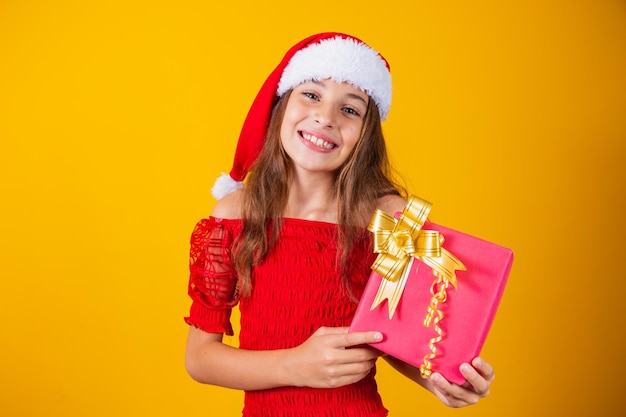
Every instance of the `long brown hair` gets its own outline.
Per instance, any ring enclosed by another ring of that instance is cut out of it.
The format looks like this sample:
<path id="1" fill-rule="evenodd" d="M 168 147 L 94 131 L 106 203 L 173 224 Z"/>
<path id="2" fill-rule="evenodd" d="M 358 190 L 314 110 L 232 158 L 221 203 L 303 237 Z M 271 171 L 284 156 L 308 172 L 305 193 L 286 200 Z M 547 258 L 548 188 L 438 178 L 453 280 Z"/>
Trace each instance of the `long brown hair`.
<path id="1" fill-rule="evenodd" d="M 288 91 L 275 103 L 263 148 L 251 170 L 244 190 L 242 210 L 243 230 L 235 242 L 233 259 L 240 281 L 240 294 L 249 295 L 252 286 L 251 271 L 253 267 L 262 261 L 279 235 L 284 211 L 288 197 L 292 163 L 281 144 L 280 131 L 282 122 L 291 91 Z M 338 206 L 338 244 L 339 250 L 338 257 L 343 278 L 347 288 L 350 292 L 350 283 L 346 273 L 346 265 L 349 253 L 359 233 L 367 223 L 375 208 L 376 201 L 382 197 L 389 194 L 406 196 L 406 190 L 396 181 L 397 175 L 390 165 L 382 130 L 379 112 L 374 102 L 370 98 L 365 116 L 360 139 L 350 155 L 338 171 L 334 189 Z"/>

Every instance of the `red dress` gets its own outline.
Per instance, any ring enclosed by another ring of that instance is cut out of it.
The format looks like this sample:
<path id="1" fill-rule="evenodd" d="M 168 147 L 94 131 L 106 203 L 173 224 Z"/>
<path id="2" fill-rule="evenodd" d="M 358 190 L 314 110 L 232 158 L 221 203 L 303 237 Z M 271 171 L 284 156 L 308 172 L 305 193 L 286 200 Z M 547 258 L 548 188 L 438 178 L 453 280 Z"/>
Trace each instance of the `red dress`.
<path id="1" fill-rule="evenodd" d="M 251 296 L 238 298 L 236 287 L 236 277 L 230 261 L 230 248 L 234 238 L 242 231 L 242 221 L 237 219 L 217 219 L 213 217 L 199 221 L 191 237 L 189 294 L 193 301 L 186 322 L 207 332 L 221 332 L 232 335 L 233 331 L 230 322 L 231 309 L 239 302 L 241 316 L 240 349 L 267 350 L 289 348 L 300 345 L 321 326 L 334 327 L 349 325 L 357 305 L 351 300 L 336 267 L 338 226 L 334 224 L 296 219 L 284 219 L 280 237 L 263 263 L 253 269 L 253 284 Z M 324 389 L 301 387 L 284 387 L 267 390 L 245 392 L 243 417 L 341 417 L 386 416 L 387 412 L 378 393 L 373 371 L 358 383 L 338 388 Z M 364 229 L 349 258 L 351 285 L 354 296 L 358 299 L 361 295 L 370 272 L 369 267 L 375 258 L 372 252 L 370 235 Z"/>

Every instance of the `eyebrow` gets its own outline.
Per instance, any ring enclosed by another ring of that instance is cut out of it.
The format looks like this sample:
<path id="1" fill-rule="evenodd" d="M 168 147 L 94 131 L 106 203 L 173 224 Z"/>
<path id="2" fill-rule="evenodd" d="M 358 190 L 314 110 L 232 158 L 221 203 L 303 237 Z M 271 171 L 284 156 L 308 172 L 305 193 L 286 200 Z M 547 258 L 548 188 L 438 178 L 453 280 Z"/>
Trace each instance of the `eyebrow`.
<path id="1" fill-rule="evenodd" d="M 362 97 L 358 95 L 351 93 L 349 93 L 348 96 L 352 98 L 360 100 L 367 108 L 367 101 Z"/>
<path id="2" fill-rule="evenodd" d="M 367 102 L 364 98 L 359 95 L 352 93 L 347 93 L 347 97 L 355 99 L 362 101 L 365 106 L 367 106 Z M 325 81 L 323 80 L 311 80 L 309 81 L 313 83 L 322 86 L 320 87 L 325 87 Z"/>

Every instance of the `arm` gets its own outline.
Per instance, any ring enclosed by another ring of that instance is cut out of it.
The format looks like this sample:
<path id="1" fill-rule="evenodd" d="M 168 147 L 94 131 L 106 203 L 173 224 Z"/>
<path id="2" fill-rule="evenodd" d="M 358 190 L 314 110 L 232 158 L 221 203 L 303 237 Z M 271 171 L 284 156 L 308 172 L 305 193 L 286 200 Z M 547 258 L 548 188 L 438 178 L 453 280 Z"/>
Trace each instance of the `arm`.
<path id="1" fill-rule="evenodd" d="M 482 359 L 478 358 L 473 359 L 471 365 L 466 363 L 461 365 L 460 369 L 467 382 L 461 386 L 450 383 L 440 373 L 434 373 L 427 379 L 422 378 L 419 369 L 398 359 L 391 356 L 385 356 L 385 360 L 395 369 L 437 396 L 445 405 L 456 408 L 477 403 L 480 399 L 489 395 L 489 388 L 495 377 L 493 367 Z"/>
<path id="2" fill-rule="evenodd" d="M 382 340 L 379 332 L 347 333 L 347 328 L 320 328 L 303 345 L 290 349 L 263 351 L 254 351 L 235 348 L 222 343 L 222 333 L 207 333 L 190 325 L 187 342 L 185 362 L 186 368 L 191 377 L 199 382 L 237 389 L 250 390 L 267 389 L 286 386 L 337 387 L 353 383 L 365 377 L 374 365 L 380 352 L 372 348 L 360 346 Z"/>
<path id="3" fill-rule="evenodd" d="M 250 390 L 268 389 L 285 386 L 336 387 L 356 382 L 368 374 L 381 352 L 372 348 L 360 346 L 382 340 L 379 332 L 348 333 L 346 327 L 336 328 L 320 328 L 301 345 L 290 349 L 259 351 L 239 349 L 223 344 L 221 331 L 214 333 L 204 331 L 194 326 L 202 327 L 202 323 L 196 321 L 191 323 L 188 335 L 185 362 L 186 368 L 191 377 L 199 382 L 237 389 Z M 231 299 L 234 285 L 232 268 L 224 255 L 223 246 L 229 244 L 229 238 L 218 231 L 199 233 L 198 244 L 193 245 L 192 252 L 201 254 L 192 257 L 191 289 L 190 293 L 197 304 L 230 308 L 236 301 Z M 212 215 L 219 218 L 238 218 L 240 214 L 242 191 L 236 191 L 226 196 L 215 205 Z"/>

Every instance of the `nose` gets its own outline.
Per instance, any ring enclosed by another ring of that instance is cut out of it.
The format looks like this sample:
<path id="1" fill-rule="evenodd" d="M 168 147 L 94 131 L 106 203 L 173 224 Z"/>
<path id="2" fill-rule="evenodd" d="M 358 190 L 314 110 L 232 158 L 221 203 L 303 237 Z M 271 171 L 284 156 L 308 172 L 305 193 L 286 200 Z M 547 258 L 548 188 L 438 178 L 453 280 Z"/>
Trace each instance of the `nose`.
<path id="1" fill-rule="evenodd" d="M 320 105 L 317 109 L 315 116 L 315 121 L 322 127 L 334 127 L 336 122 L 335 117 L 335 113 L 333 105 L 330 103 L 320 103 Z"/>

